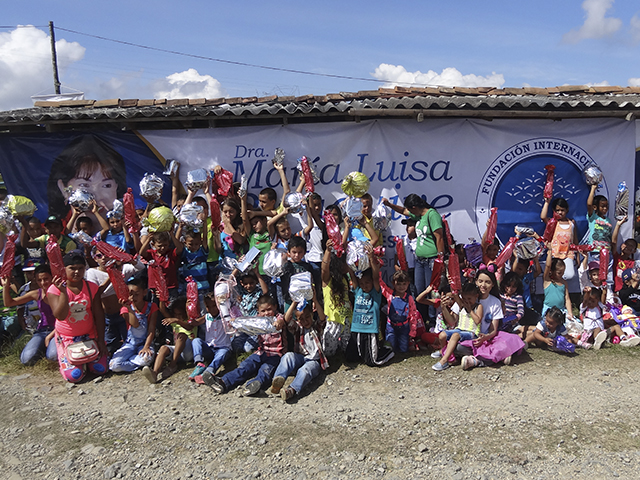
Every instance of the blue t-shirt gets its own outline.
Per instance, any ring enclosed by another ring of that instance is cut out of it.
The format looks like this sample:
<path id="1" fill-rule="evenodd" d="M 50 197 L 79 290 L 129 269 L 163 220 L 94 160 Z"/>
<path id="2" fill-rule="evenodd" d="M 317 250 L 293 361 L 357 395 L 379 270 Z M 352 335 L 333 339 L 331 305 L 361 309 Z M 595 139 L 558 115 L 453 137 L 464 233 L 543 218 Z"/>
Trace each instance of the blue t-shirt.
<path id="1" fill-rule="evenodd" d="M 106 235 L 104 241 L 109 244 L 116 247 L 121 249 L 128 253 L 133 245 L 127 243 L 123 232 L 117 233 L 113 233 L 109 230 Z"/>
<path id="2" fill-rule="evenodd" d="M 379 333 L 379 324 L 381 304 L 382 294 L 374 288 L 369 292 L 365 292 L 358 286 L 355 291 L 354 313 L 352 318 L 351 331 L 357 333 Z"/>
<path id="3" fill-rule="evenodd" d="M 209 291 L 210 287 L 208 279 L 208 275 L 207 262 L 208 254 L 202 246 L 197 251 L 191 252 L 185 247 L 182 253 L 182 264 L 180 268 L 181 278 L 181 282 L 186 290 L 186 278 L 192 276 L 198 287 L 199 292 L 205 291 Z"/>

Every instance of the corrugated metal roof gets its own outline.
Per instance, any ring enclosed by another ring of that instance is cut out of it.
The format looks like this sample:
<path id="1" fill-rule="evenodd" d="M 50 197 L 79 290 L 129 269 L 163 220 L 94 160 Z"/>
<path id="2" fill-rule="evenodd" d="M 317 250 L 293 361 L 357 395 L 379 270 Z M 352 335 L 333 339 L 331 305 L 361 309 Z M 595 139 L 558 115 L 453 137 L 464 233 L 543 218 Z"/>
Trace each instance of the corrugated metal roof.
<path id="1" fill-rule="evenodd" d="M 260 97 L 203 99 L 134 99 L 84 100 L 53 102 L 37 102 L 33 108 L 0 112 L 0 127 L 7 130 L 49 127 L 70 128 L 119 122 L 135 128 L 152 123 L 164 124 L 166 128 L 186 126 L 186 122 L 209 121 L 209 126 L 228 124 L 253 124 L 259 119 L 269 122 L 306 119 L 314 122 L 323 117 L 336 120 L 374 116 L 424 118 L 442 116 L 475 117 L 549 117 L 553 118 L 607 116 L 628 117 L 640 109 L 640 87 L 609 87 L 563 86 L 550 88 L 490 88 L 442 87 L 381 89 L 351 93 L 345 92 L 320 96 L 310 95 L 295 97 Z"/>

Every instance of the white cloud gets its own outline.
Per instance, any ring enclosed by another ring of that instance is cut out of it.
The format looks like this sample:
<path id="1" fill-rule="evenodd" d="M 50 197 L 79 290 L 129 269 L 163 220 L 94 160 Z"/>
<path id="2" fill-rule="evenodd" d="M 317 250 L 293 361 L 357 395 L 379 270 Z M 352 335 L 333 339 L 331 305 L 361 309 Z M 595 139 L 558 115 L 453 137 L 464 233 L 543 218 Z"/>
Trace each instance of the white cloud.
<path id="1" fill-rule="evenodd" d="M 417 86 L 478 87 L 483 86 L 502 87 L 505 82 L 504 75 L 493 72 L 488 76 L 481 76 L 473 74 L 464 75 L 455 68 L 451 67 L 446 68 L 440 73 L 430 70 L 425 73 L 418 71 L 414 72 L 410 72 L 400 65 L 392 65 L 383 63 L 376 68 L 372 76 L 380 81 L 385 82 L 384 87 L 392 87 L 396 85 L 407 86 Z"/>
<path id="2" fill-rule="evenodd" d="M 164 79 L 156 84 L 156 88 L 154 92 L 155 98 L 165 98 L 169 99 L 182 98 L 211 98 L 226 97 L 226 92 L 219 81 L 209 75 L 200 75 L 197 70 L 191 68 L 185 71 L 174 73 L 168 76 Z"/>
<path id="3" fill-rule="evenodd" d="M 635 14 L 630 20 L 631 30 L 632 37 L 635 42 L 640 42 L 640 16 L 639 14 Z"/>
<path id="4" fill-rule="evenodd" d="M 623 22 L 618 18 L 610 17 L 606 17 L 606 12 L 610 9 L 615 0 L 586 0 L 582 3 L 582 7 L 585 12 L 585 20 L 583 24 L 579 29 L 570 31 L 563 36 L 563 40 L 567 43 L 577 43 L 586 39 L 597 39 L 611 36 L 621 28 Z"/>
<path id="5" fill-rule="evenodd" d="M 587 82 L 586 85 L 591 86 L 610 86 L 610 84 L 608 81 L 604 80 L 605 81 L 597 82 Z"/>
<path id="6" fill-rule="evenodd" d="M 10 32 L 0 34 L 0 110 L 8 110 L 18 108 L 27 108 L 32 106 L 31 96 L 45 91 L 49 93 L 54 92 L 51 60 L 50 39 L 46 33 L 32 26 L 19 27 Z M 68 42 L 64 39 L 56 40 L 56 46 L 58 65 L 61 77 L 66 67 L 82 59 L 86 49 L 76 42 Z"/>
<path id="7" fill-rule="evenodd" d="M 628 85 L 631 86 L 635 87 L 640 86 L 640 78 L 630 78 L 628 81 Z"/>

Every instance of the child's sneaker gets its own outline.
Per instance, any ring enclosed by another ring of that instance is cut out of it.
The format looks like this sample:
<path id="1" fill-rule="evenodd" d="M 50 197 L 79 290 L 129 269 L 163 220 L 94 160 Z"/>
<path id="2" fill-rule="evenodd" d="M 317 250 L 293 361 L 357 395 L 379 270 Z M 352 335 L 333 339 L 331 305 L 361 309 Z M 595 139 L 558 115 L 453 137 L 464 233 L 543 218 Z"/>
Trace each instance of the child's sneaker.
<path id="1" fill-rule="evenodd" d="M 195 367 L 191 374 L 188 376 L 189 380 L 194 381 L 196 376 L 201 376 L 205 369 L 206 369 L 206 365 L 202 362 L 198 362 Z"/>
<path id="2" fill-rule="evenodd" d="M 462 358 L 462 369 L 464 370 L 468 370 L 475 367 L 479 365 L 477 358 L 471 355 L 467 355 Z"/>
<path id="3" fill-rule="evenodd" d="M 634 335 L 623 336 L 620 342 L 620 345 L 626 347 L 630 347 L 637 346 L 640 342 L 640 337 Z"/>
<path id="4" fill-rule="evenodd" d="M 442 357 L 442 354 L 440 350 L 439 350 L 432 352 L 430 356 L 432 357 L 430 358 L 438 359 Z"/>
<path id="5" fill-rule="evenodd" d="M 280 391 L 280 395 L 283 401 L 286 402 L 295 396 L 295 392 L 296 393 L 294 389 L 290 387 L 286 387 L 288 388 L 283 389 Z"/>
<path id="6" fill-rule="evenodd" d="M 177 370 L 177 365 L 171 366 L 173 365 L 169 365 L 161 372 L 162 376 L 163 381 L 164 380 L 168 378 L 174 374 Z"/>
<path id="7" fill-rule="evenodd" d="M 281 394 L 281 390 L 284 385 L 285 381 L 285 378 L 281 376 L 275 376 L 272 382 L 271 389 L 271 393 L 275 395 Z"/>
<path id="8" fill-rule="evenodd" d="M 511 355 L 509 356 L 503 360 L 503 364 L 507 366 L 511 364 L 512 360 L 512 356 Z"/>
<path id="9" fill-rule="evenodd" d="M 578 340 L 577 345 L 585 349 L 586 350 L 590 349 L 593 346 L 589 343 L 585 342 L 581 340 Z"/>
<path id="10" fill-rule="evenodd" d="M 205 371 L 202 375 L 202 380 L 204 384 L 212 388 L 213 391 L 218 394 L 222 394 L 226 391 L 226 387 L 222 379 L 209 372 L 205 370 Z"/>
<path id="11" fill-rule="evenodd" d="M 245 396 L 254 396 L 258 394 L 261 388 L 261 385 L 259 381 L 255 380 L 253 380 L 246 384 L 244 389 L 243 390 L 242 395 Z"/>
<path id="12" fill-rule="evenodd" d="M 448 362 L 443 363 L 437 362 L 432 367 L 433 370 L 438 371 L 442 371 L 446 369 L 450 366 Z"/>
<path id="13" fill-rule="evenodd" d="M 144 376 L 149 382 L 153 384 L 157 383 L 158 380 L 156 372 L 146 365 L 144 368 L 143 366 L 142 372 Z"/>
<path id="14" fill-rule="evenodd" d="M 597 335 L 594 340 L 593 349 L 595 350 L 599 350 L 604 342 L 605 342 L 608 336 L 608 334 L 606 330 L 601 330 Z"/>

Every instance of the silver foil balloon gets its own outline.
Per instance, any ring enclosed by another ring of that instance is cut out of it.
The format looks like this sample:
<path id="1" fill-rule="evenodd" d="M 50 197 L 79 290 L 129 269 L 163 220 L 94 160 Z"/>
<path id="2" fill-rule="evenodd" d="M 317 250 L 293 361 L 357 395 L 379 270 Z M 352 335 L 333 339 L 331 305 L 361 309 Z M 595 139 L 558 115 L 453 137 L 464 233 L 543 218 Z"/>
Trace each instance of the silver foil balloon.
<path id="1" fill-rule="evenodd" d="M 0 232 L 6 234 L 13 230 L 15 225 L 15 220 L 13 216 L 8 209 L 4 207 L 0 207 Z"/>
<path id="2" fill-rule="evenodd" d="M 191 191 L 195 192 L 201 189 L 205 189 L 206 186 L 210 180 L 210 174 L 208 170 L 204 169 L 197 169 L 188 172 L 186 181 L 185 186 Z"/>
<path id="3" fill-rule="evenodd" d="M 165 171 L 164 169 L 163 173 L 164 175 L 171 176 L 175 175 L 177 171 L 179 166 L 179 162 L 173 159 L 172 159 L 167 160 Z"/>
<path id="4" fill-rule="evenodd" d="M 203 221 L 198 217 L 203 211 L 203 207 L 194 203 L 184 204 L 180 211 L 178 217 L 179 222 L 183 225 L 193 230 L 198 231 L 203 227 Z"/>
<path id="5" fill-rule="evenodd" d="M 309 301 L 313 299 L 313 284 L 312 277 L 310 272 L 303 272 L 291 276 L 289 287 L 289 291 L 292 301 L 300 303 L 304 301 L 304 300 Z"/>
<path id="6" fill-rule="evenodd" d="M 304 209 L 304 195 L 298 192 L 289 192 L 284 198 L 283 202 L 283 206 L 290 209 L 290 213 L 301 213 Z"/>
<path id="7" fill-rule="evenodd" d="M 344 216 L 349 218 L 350 220 L 355 221 L 362 219 L 362 200 L 359 198 L 350 196 L 343 202 L 342 207 L 343 212 Z"/>
<path id="8" fill-rule="evenodd" d="M 276 148 L 275 151 L 274 155 L 272 159 L 273 166 L 277 165 L 279 166 L 283 165 L 284 160 L 285 156 L 285 152 L 284 150 L 280 148 Z"/>
<path id="9" fill-rule="evenodd" d="M 264 255 L 263 260 L 263 269 L 266 275 L 273 278 L 279 277 L 282 275 L 284 266 L 288 260 L 287 250 L 282 249 L 279 248 L 270 250 Z"/>
<path id="10" fill-rule="evenodd" d="M 155 174 L 149 174 L 147 173 L 140 182 L 139 186 L 140 188 L 140 196 L 149 202 L 154 202 L 158 200 L 162 196 L 163 184 L 163 180 Z"/>
<path id="11" fill-rule="evenodd" d="M 587 185 L 598 185 L 602 181 L 603 177 L 602 171 L 596 166 L 588 166 L 583 172 Z"/>
<path id="12" fill-rule="evenodd" d="M 347 265 L 352 269 L 358 278 L 362 278 L 362 273 L 370 267 L 370 260 L 368 255 L 365 250 L 365 243 L 359 240 L 355 240 L 348 243 L 346 254 Z"/>
<path id="13" fill-rule="evenodd" d="M 389 226 L 391 221 L 391 210 L 382 203 L 380 203 L 376 208 L 372 214 L 372 220 L 373 228 L 378 231 L 382 231 L 386 230 Z"/>
<path id="14" fill-rule="evenodd" d="M 240 316 L 242 317 L 237 317 L 231 320 L 231 325 L 235 330 L 252 336 L 255 335 L 259 335 L 276 333 L 278 331 L 275 327 L 275 317 L 250 317 Z"/>
<path id="15" fill-rule="evenodd" d="M 82 212 L 86 212 L 91 210 L 91 202 L 95 200 L 93 194 L 85 190 L 79 189 L 73 191 L 69 197 L 68 200 L 69 205 L 80 210 Z"/>

